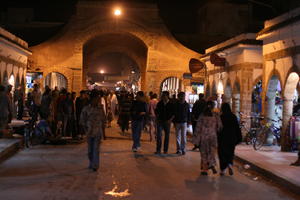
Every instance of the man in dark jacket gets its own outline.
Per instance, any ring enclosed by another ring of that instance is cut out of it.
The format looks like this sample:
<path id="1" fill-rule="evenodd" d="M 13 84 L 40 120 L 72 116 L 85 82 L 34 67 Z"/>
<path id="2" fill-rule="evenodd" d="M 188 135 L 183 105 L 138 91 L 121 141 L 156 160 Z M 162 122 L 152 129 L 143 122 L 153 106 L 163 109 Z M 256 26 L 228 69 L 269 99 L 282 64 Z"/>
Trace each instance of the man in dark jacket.
<path id="1" fill-rule="evenodd" d="M 132 135 L 133 143 L 132 150 L 133 152 L 137 152 L 137 149 L 140 148 L 140 140 L 141 134 L 143 127 L 143 125 L 145 118 L 147 110 L 147 106 L 145 102 L 143 101 L 144 97 L 144 92 L 142 91 L 138 91 L 140 92 L 137 92 L 136 100 L 133 101 L 131 108 L 131 112 L 132 124 L 131 123 L 132 131 Z"/>
<path id="2" fill-rule="evenodd" d="M 157 133 L 156 138 L 157 142 L 155 155 L 156 154 L 160 154 L 161 153 L 162 139 L 162 132 L 164 129 L 165 134 L 164 143 L 164 150 L 163 148 L 165 155 L 168 151 L 169 142 L 170 128 L 170 127 L 172 115 L 172 105 L 169 100 L 169 92 L 167 91 L 163 91 L 162 94 L 161 99 L 158 103 L 155 110 L 157 125 Z"/>
<path id="3" fill-rule="evenodd" d="M 184 92 L 180 92 L 178 95 L 178 102 L 174 105 L 173 116 L 173 120 L 175 124 L 176 135 L 177 139 L 176 143 L 177 145 L 177 152 L 175 153 L 185 155 L 186 150 L 185 149 L 186 143 L 186 139 L 187 125 L 190 124 L 191 124 L 191 115 L 189 105 L 185 100 L 185 94 Z"/>
<path id="4" fill-rule="evenodd" d="M 199 117 L 203 112 L 206 105 L 206 101 L 204 99 L 204 94 L 200 93 L 199 95 L 199 99 L 194 103 L 192 110 L 192 122 L 193 134 L 195 134 L 195 130 L 197 122 L 197 120 Z M 191 150 L 195 150 L 200 147 L 198 145 L 194 145 L 194 148 Z"/>

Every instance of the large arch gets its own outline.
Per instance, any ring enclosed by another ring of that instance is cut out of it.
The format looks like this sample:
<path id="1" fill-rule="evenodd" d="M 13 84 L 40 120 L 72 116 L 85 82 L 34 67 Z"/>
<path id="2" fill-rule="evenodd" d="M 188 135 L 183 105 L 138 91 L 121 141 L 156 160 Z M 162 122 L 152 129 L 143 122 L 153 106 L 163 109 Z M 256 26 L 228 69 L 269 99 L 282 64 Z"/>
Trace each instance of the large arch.
<path id="1" fill-rule="evenodd" d="M 147 59 L 148 49 L 145 43 L 138 38 L 130 34 L 126 33 L 120 34 L 122 33 L 110 33 L 106 34 L 100 35 L 86 42 L 83 47 L 83 67 L 82 86 L 86 88 L 86 80 L 88 72 L 90 71 L 99 60 L 98 60 L 100 56 L 106 53 L 111 53 L 116 52 L 124 54 L 136 62 L 141 73 L 141 80 L 142 88 L 145 88 L 145 84 L 146 80 L 145 79 Z"/>
<path id="2" fill-rule="evenodd" d="M 76 13 L 58 35 L 47 41 L 31 48 L 33 54 L 30 58 L 33 69 L 39 69 L 44 72 L 50 72 L 58 68 L 65 74 L 68 80 L 74 80 L 69 88 L 73 88 L 79 91 L 85 83 L 86 73 L 86 63 L 87 47 L 97 45 L 97 54 L 108 52 L 120 52 L 127 53 L 129 57 L 136 61 L 142 70 L 142 89 L 145 90 L 158 92 L 160 83 L 155 80 L 161 80 L 167 77 L 167 74 L 181 74 L 189 72 L 189 62 L 191 58 L 196 58 L 200 56 L 198 53 L 188 49 L 175 40 L 163 23 L 159 16 L 158 10 L 155 4 L 133 2 L 129 7 L 123 6 L 124 14 L 117 19 L 111 13 L 113 6 L 112 2 L 79 1 L 77 7 Z M 139 48 L 133 48 L 138 44 Z"/>

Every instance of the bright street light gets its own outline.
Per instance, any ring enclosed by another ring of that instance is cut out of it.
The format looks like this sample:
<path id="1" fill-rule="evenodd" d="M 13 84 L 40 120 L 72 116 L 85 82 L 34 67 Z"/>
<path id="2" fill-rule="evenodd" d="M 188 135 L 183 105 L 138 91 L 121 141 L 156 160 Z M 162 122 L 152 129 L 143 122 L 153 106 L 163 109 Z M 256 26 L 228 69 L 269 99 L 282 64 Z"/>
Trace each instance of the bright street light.
<path id="1" fill-rule="evenodd" d="M 104 72 L 104 70 L 100 70 L 100 73 L 103 74 Z"/>
<path id="2" fill-rule="evenodd" d="M 119 16 L 122 14 L 122 11 L 118 8 L 114 10 L 114 15 Z"/>

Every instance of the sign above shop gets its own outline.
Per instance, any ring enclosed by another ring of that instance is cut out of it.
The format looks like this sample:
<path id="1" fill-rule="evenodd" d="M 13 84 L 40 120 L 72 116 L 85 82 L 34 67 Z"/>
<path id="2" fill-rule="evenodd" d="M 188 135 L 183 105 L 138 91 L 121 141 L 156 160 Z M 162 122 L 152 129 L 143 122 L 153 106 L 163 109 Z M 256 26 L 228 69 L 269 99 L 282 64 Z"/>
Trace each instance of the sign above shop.
<path id="1" fill-rule="evenodd" d="M 205 64 L 197 59 L 193 58 L 192 58 L 189 63 L 189 69 L 191 73 L 195 73 L 200 71 L 201 70 L 205 68 Z"/>

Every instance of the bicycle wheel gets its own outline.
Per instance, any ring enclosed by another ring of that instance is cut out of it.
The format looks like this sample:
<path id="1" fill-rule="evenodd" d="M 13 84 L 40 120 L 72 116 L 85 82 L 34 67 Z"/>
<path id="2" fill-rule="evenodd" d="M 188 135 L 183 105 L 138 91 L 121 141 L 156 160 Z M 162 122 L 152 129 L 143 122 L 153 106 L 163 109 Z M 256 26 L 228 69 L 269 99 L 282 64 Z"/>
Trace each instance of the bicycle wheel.
<path id="1" fill-rule="evenodd" d="M 245 137 L 244 140 L 247 145 L 252 144 L 252 139 L 250 133 L 251 132 L 248 132 Z"/>
<path id="2" fill-rule="evenodd" d="M 267 134 L 267 129 L 264 128 L 260 131 L 259 131 L 255 139 L 254 140 L 253 146 L 255 150 L 258 150 L 264 145 Z"/>

